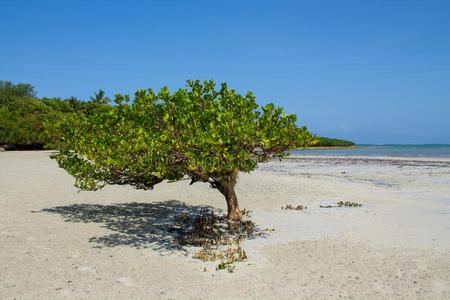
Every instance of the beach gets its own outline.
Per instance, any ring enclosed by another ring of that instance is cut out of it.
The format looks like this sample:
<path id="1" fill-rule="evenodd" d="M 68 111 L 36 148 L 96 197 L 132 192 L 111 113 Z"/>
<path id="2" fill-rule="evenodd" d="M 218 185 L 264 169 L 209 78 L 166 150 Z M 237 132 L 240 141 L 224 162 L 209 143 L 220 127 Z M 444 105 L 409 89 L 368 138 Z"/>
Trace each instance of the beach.
<path id="1" fill-rule="evenodd" d="M 179 213 L 209 207 L 224 211 L 227 205 L 221 194 L 202 182 L 189 186 L 189 180 L 157 185 L 153 191 L 136 190 L 127 186 L 108 186 L 97 192 L 80 192 L 73 186 L 74 180 L 49 157 L 49 151 L 0 152 L 0 299 L 11 299 L 278 299 L 450 299 L 450 158 L 386 157 L 290 157 L 281 162 L 275 161 L 260 165 L 254 173 L 238 175 L 237 193 L 241 207 L 251 210 L 252 219 L 264 234 L 242 242 L 249 259 L 236 263 L 234 273 L 216 269 L 217 262 L 204 262 L 192 257 L 193 248 L 188 251 L 174 247 L 172 234 L 163 227 Z M 335 207 L 339 201 L 360 203 L 362 207 Z M 287 204 L 308 206 L 306 210 L 281 210 Z"/>

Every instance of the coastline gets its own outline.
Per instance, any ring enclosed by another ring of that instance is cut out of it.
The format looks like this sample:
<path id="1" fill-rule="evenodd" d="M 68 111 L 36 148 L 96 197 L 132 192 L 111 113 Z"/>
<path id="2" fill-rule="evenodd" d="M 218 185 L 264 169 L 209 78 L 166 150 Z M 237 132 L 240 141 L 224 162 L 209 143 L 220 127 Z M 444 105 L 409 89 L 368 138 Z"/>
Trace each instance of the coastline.
<path id="1" fill-rule="evenodd" d="M 304 150 L 338 150 L 343 149 L 343 150 L 347 149 L 351 149 L 363 147 L 364 146 L 353 145 L 355 146 L 333 146 L 327 147 L 323 146 L 315 147 L 309 147 Z M 298 149 L 301 150 L 303 149 Z"/>
<path id="2" fill-rule="evenodd" d="M 302 156 L 298 155 L 292 156 L 293 155 L 286 157 L 286 160 L 291 161 L 309 161 L 324 162 L 329 161 L 353 163 L 365 162 L 368 163 L 397 163 L 401 164 L 414 163 L 424 164 L 431 163 L 440 163 L 445 164 L 450 163 L 450 157 L 416 157 L 412 156 L 408 157 L 390 156 L 363 156 L 359 155 L 351 156 L 342 156 L 320 155 L 312 156 L 314 155 L 308 155 Z"/>

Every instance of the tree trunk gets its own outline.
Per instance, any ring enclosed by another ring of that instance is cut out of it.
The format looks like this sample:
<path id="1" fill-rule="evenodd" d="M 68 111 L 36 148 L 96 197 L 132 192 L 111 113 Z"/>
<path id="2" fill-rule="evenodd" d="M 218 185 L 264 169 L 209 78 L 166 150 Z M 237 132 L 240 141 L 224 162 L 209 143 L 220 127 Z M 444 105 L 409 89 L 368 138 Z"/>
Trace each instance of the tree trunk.
<path id="1" fill-rule="evenodd" d="M 238 200 L 235 191 L 235 187 L 237 176 L 237 171 L 235 171 L 218 182 L 221 182 L 218 188 L 220 192 L 224 195 L 227 203 L 228 215 L 228 219 L 236 221 L 241 219 L 241 212 L 239 208 Z"/>
<path id="2" fill-rule="evenodd" d="M 233 186 L 229 185 L 231 186 L 225 186 L 222 192 L 224 195 L 227 203 L 228 215 L 228 219 L 236 221 L 241 219 L 241 212 L 239 208 L 238 200 L 234 190 L 234 184 Z"/>

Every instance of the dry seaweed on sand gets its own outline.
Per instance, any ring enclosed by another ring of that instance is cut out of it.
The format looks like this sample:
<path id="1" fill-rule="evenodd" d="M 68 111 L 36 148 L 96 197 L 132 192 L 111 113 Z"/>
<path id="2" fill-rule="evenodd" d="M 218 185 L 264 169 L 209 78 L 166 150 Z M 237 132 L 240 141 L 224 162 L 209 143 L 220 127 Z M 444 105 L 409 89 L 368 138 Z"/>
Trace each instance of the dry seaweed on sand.
<path id="1" fill-rule="evenodd" d="M 354 202 L 346 201 L 347 202 L 339 201 L 337 204 L 338 207 L 361 207 L 362 205 L 362 204 Z"/>
<path id="2" fill-rule="evenodd" d="M 363 205 L 361 204 L 356 202 L 344 201 L 346 202 L 340 201 L 335 205 L 319 205 L 320 208 L 328 208 L 345 207 L 360 207 Z"/>
<path id="3" fill-rule="evenodd" d="M 300 210 L 300 211 L 308 209 L 306 205 L 298 205 L 296 206 L 291 204 L 287 204 L 289 205 L 283 206 L 280 208 L 283 210 Z"/>

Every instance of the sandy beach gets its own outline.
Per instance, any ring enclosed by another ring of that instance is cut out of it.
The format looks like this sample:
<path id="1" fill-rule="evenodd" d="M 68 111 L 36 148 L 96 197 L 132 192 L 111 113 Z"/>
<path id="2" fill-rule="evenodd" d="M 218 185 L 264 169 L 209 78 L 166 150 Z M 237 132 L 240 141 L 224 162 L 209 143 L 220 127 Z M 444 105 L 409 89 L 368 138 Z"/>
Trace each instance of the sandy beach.
<path id="1" fill-rule="evenodd" d="M 218 192 L 201 183 L 189 186 L 189 181 L 159 184 L 151 191 L 139 191 L 125 186 L 109 186 L 97 192 L 78 192 L 71 177 L 48 157 L 50 152 L 0 152 L 0 299 L 326 299 L 450 299 L 450 160 L 435 158 L 351 158 L 321 157 L 289 158 L 282 162 L 272 162 L 260 165 L 256 172 L 239 175 L 237 191 L 241 207 L 252 210 L 252 219 L 261 230 L 268 229 L 266 235 L 242 242 L 249 259 L 235 264 L 235 272 L 217 271 L 215 262 L 205 262 L 192 258 L 192 252 L 174 247 L 173 234 L 164 226 L 178 214 L 210 206 L 217 209 L 226 209 L 225 200 Z M 339 207 L 323 208 L 319 206 L 335 205 L 339 200 L 361 203 L 362 207 Z M 287 204 L 308 206 L 304 211 L 280 210 Z"/>

